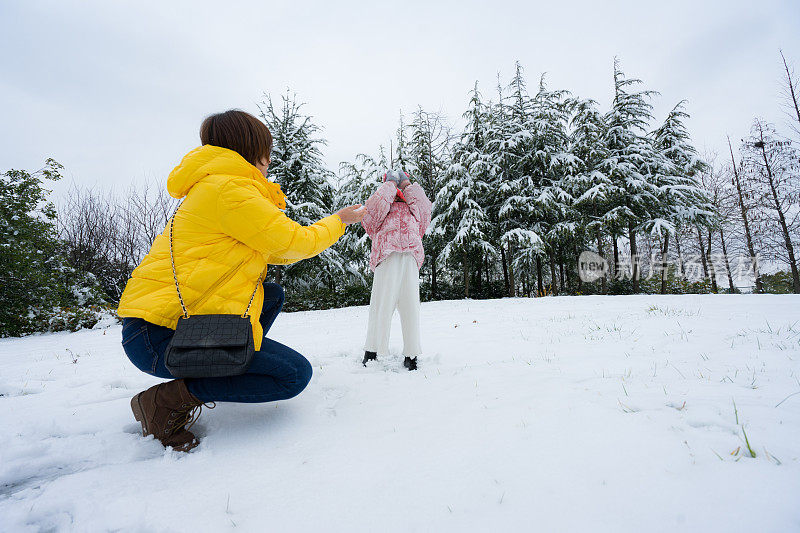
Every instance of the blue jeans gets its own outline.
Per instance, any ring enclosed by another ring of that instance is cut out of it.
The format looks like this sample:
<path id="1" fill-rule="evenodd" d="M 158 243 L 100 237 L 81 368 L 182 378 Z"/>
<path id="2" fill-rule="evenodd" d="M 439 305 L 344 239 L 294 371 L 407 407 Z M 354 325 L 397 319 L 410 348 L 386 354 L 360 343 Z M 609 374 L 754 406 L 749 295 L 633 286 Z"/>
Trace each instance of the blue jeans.
<path id="1" fill-rule="evenodd" d="M 259 350 L 255 353 L 252 363 L 245 374 L 230 377 L 196 378 L 185 379 L 188 390 L 202 402 L 221 401 L 251 403 L 276 401 L 294 397 L 304 390 L 311 378 L 312 368 L 307 359 L 293 349 L 265 337 Z M 153 324 L 139 318 L 123 318 L 122 343 L 127 356 L 136 367 L 144 372 L 161 378 L 174 379 L 164 364 L 164 353 L 174 333 L 173 329 Z M 273 283 L 264 283 L 264 305 L 259 319 L 265 335 L 281 310 L 284 300 L 284 291 L 280 285 Z"/>

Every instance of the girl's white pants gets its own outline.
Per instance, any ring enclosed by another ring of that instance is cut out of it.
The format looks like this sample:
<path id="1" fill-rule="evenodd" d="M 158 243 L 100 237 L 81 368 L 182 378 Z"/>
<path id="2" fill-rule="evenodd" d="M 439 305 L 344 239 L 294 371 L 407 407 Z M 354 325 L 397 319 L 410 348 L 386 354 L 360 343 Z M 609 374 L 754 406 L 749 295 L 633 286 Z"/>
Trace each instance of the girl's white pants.
<path id="1" fill-rule="evenodd" d="M 403 356 L 415 357 L 421 354 L 419 318 L 420 301 L 419 294 L 419 273 L 417 263 L 411 252 L 393 252 L 376 267 L 370 301 L 369 318 L 365 350 L 383 355 L 387 355 L 392 318 L 396 308 L 399 312 L 404 343 Z"/>

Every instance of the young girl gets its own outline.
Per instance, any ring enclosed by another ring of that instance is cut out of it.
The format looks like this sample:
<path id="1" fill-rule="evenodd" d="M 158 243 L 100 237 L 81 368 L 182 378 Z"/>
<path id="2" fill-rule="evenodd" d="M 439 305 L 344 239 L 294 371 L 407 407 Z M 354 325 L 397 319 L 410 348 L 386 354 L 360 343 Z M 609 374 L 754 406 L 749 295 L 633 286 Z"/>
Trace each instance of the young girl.
<path id="1" fill-rule="evenodd" d="M 365 204 L 365 212 L 362 224 L 372 242 L 370 268 L 375 272 L 371 295 L 368 327 L 363 364 L 376 359 L 378 354 L 387 355 L 391 321 L 395 308 L 399 311 L 404 342 L 404 367 L 411 371 L 417 369 L 417 357 L 421 352 L 419 328 L 419 269 L 424 259 L 424 251 L 421 239 L 431 221 L 431 204 L 420 184 L 410 184 L 409 176 L 403 172 L 391 170 L 384 175 L 384 182 Z"/>

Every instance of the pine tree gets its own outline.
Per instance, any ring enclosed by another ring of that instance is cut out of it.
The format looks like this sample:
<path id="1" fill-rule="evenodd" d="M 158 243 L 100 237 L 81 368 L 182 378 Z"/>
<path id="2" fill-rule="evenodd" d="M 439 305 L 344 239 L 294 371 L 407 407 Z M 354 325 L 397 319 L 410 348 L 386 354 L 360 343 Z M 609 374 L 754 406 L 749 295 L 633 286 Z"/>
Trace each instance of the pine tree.
<path id="1" fill-rule="evenodd" d="M 498 103 L 488 105 L 489 115 L 485 149 L 490 170 L 489 177 L 492 194 L 489 200 L 489 217 L 494 226 L 493 240 L 500 244 L 501 260 L 507 296 L 516 296 L 515 257 L 519 250 L 532 251 L 542 242 L 540 236 L 532 229 L 530 198 L 535 195 L 528 156 L 533 150 L 530 119 L 532 104 L 526 88 L 521 66 L 517 63 L 515 76 L 507 88 L 503 88 L 498 78 Z M 510 89 L 511 95 L 505 95 Z"/>
<path id="2" fill-rule="evenodd" d="M 450 132 L 441 114 L 425 111 L 420 106 L 414 114 L 412 122 L 408 127 L 411 132 L 411 136 L 406 147 L 406 156 L 403 160 L 405 166 L 429 196 L 433 197 L 441 184 L 442 174 L 447 167 L 447 159 L 450 146 Z"/>
<path id="3" fill-rule="evenodd" d="M 410 136 L 404 161 L 404 170 L 410 173 L 413 179 L 422 187 L 429 199 L 435 202 L 436 196 L 441 187 L 450 157 L 450 131 L 441 114 L 424 111 L 421 107 L 414 113 L 412 122 L 408 127 Z M 423 241 L 428 259 L 422 266 L 421 273 L 423 277 L 429 273 L 431 290 L 433 297 L 437 294 L 438 257 L 444 245 L 440 235 L 431 230 L 424 236 Z M 431 217 L 435 218 L 439 213 L 435 203 Z"/>
<path id="4" fill-rule="evenodd" d="M 471 273 L 470 256 L 476 255 L 482 259 L 486 255 L 496 255 L 495 247 L 489 241 L 489 222 L 482 200 L 489 194 L 489 187 L 485 180 L 489 169 L 483 149 L 486 131 L 483 107 L 476 86 L 471 99 L 472 106 L 463 116 L 467 121 L 467 126 L 459 142 L 454 145 L 452 153 L 452 163 L 445 172 L 443 183 L 435 198 L 434 209 L 436 215 L 432 222 L 433 235 L 442 239 L 445 243 L 438 259 L 444 264 L 448 262 L 461 264 L 463 274 L 465 297 L 470 297 L 470 279 Z"/>
<path id="5" fill-rule="evenodd" d="M 575 226 L 567 217 L 571 196 L 564 186 L 566 168 L 573 162 L 568 150 L 566 130 L 567 105 L 565 91 L 548 91 L 542 77 L 536 97 L 532 99 L 527 94 L 521 66 L 517 63 L 515 75 L 506 89 L 508 95 L 502 98 L 493 122 L 495 126 L 490 136 L 490 147 L 496 171 L 496 188 L 499 199 L 500 243 L 509 259 L 509 295 L 516 294 L 515 273 L 523 280 L 536 276 L 541 280 L 541 266 L 539 254 L 544 253 L 550 257 L 552 290 L 556 290 L 555 264 Z"/>
<path id="6" fill-rule="evenodd" d="M 354 163 L 341 163 L 340 168 L 340 177 L 336 195 L 337 199 L 336 210 L 340 209 L 350 205 L 359 204 L 363 205 L 381 183 L 381 178 L 389 163 L 381 146 L 379 157 L 375 158 L 365 154 L 358 154 Z M 371 243 L 361 224 L 351 226 L 335 246 L 345 263 L 350 283 L 365 283 L 369 275 L 369 259 Z"/>
<path id="7" fill-rule="evenodd" d="M 606 134 L 606 126 L 603 115 L 598 111 L 593 100 L 575 101 L 571 120 L 570 151 L 575 158 L 567 188 L 574 199 L 573 206 L 577 211 L 581 224 L 589 235 L 595 241 L 597 252 L 601 257 L 605 257 L 604 243 L 606 235 L 610 233 L 606 216 L 613 206 L 611 199 L 614 194 L 614 185 L 601 166 L 607 155 L 603 141 Z M 604 275 L 601 279 L 601 290 L 604 294 L 607 289 L 607 279 Z"/>
<path id="8" fill-rule="evenodd" d="M 260 109 L 262 118 L 268 126 L 273 137 L 273 147 L 269 172 L 269 177 L 279 184 L 286 196 L 286 213 L 289 218 L 303 225 L 311 225 L 334 211 L 334 191 L 333 182 L 336 176 L 323 164 L 321 148 L 327 144 L 319 135 L 322 130 L 313 122 L 312 117 L 302 114 L 303 104 L 288 92 L 282 96 L 280 108 L 275 107 L 270 96 L 265 94 Z M 276 280 L 304 288 L 314 287 L 324 280 L 327 287 L 333 290 L 337 273 L 348 273 L 344 260 L 335 248 L 329 248 L 315 258 L 284 267 L 276 267 Z"/>
<path id="9" fill-rule="evenodd" d="M 396 133 L 397 141 L 397 158 L 391 157 L 389 167 L 407 172 L 409 167 L 408 156 L 408 141 L 406 131 L 408 127 L 404 122 L 404 117 L 401 111 L 399 119 L 399 125 Z"/>
<path id="10" fill-rule="evenodd" d="M 642 83 L 640 79 L 626 78 L 615 59 L 614 68 L 615 94 L 611 110 L 605 115 L 606 129 L 604 143 L 607 153 L 601 167 L 612 183 L 611 200 L 615 206 L 604 216 L 610 226 L 614 246 L 618 235 L 627 233 L 631 254 L 633 292 L 639 292 L 639 259 L 636 236 L 642 223 L 648 220 L 655 206 L 659 204 L 657 178 L 653 174 L 657 167 L 656 163 L 657 157 L 651 139 L 645 134 L 652 117 L 650 99 L 655 91 L 630 91 L 631 87 Z M 619 263 L 616 256 L 615 264 Z"/>
<path id="11" fill-rule="evenodd" d="M 690 137 L 683 121 L 690 117 L 684 110 L 684 102 L 680 101 L 670 112 L 662 125 L 651 134 L 657 156 L 651 166 L 657 167 L 654 173 L 658 180 L 660 203 L 651 212 L 643 227 L 661 242 L 662 270 L 661 294 L 666 293 L 666 275 L 668 247 L 671 235 L 675 235 L 677 226 L 684 225 L 711 228 L 715 226 L 714 209 L 698 180 L 700 173 L 709 170 L 709 166 L 699 158 L 696 149 L 690 144 Z"/>
<path id="12" fill-rule="evenodd" d="M 568 92 L 561 90 L 549 91 L 542 75 L 537 93 L 533 100 L 532 114 L 529 121 L 533 144 L 532 149 L 525 159 L 532 179 L 528 190 L 536 193 L 529 200 L 530 217 L 535 221 L 532 229 L 543 239 L 543 249 L 550 257 L 551 283 L 555 293 L 555 265 L 559 265 L 561 289 L 566 290 L 565 263 L 569 262 L 567 269 L 571 268 L 576 243 L 582 232 L 574 205 L 574 199 L 570 192 L 569 178 L 579 162 L 569 149 L 569 139 L 567 131 L 569 115 L 574 103 L 568 96 Z"/>

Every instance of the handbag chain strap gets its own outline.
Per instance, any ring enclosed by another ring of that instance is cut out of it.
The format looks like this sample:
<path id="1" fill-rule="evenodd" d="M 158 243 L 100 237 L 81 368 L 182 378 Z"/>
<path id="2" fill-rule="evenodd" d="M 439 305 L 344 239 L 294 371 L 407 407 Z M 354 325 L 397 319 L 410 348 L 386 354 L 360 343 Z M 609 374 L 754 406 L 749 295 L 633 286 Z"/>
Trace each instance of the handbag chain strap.
<path id="1" fill-rule="evenodd" d="M 176 272 L 176 268 L 174 259 L 173 244 L 174 220 L 180 206 L 178 206 L 170 219 L 169 234 L 169 246 L 172 272 L 180 304 L 183 311 L 183 318 L 189 318 L 188 311 L 183 300 L 178 281 Z M 259 277 L 246 309 L 242 315 L 243 319 L 247 317 L 258 288 L 261 283 L 264 276 L 265 272 L 262 272 Z"/>

